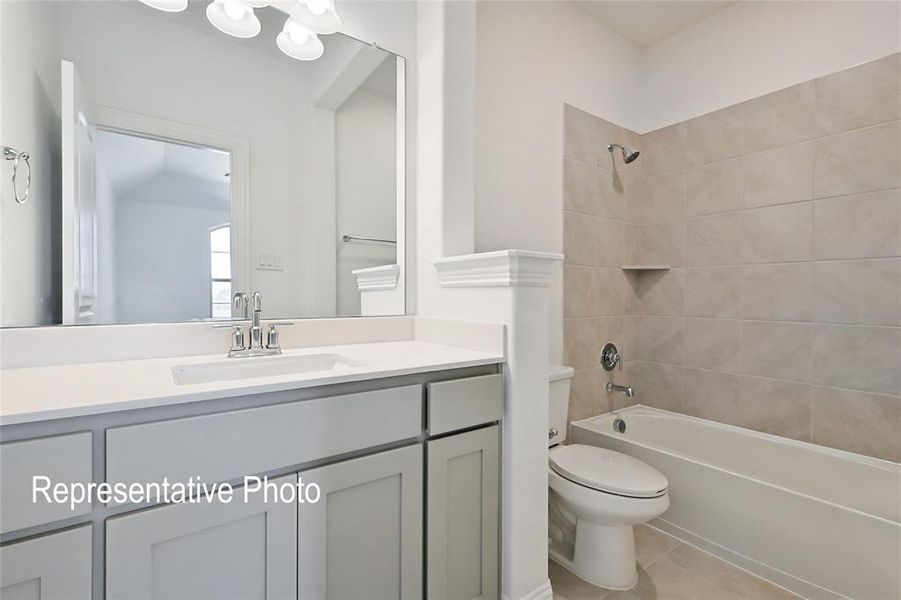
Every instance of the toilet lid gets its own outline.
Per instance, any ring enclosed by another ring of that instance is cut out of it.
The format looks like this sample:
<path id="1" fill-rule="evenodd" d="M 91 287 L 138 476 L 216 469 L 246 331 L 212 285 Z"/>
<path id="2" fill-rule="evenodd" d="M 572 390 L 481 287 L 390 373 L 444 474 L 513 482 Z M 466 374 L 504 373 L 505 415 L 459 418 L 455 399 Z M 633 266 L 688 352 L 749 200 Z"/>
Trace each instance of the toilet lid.
<path id="1" fill-rule="evenodd" d="M 549 457 L 551 468 L 560 475 L 569 480 L 594 489 L 623 496 L 652 498 L 660 496 L 666 491 L 668 484 L 666 477 L 653 467 L 628 455 L 598 447 L 576 444 L 551 449 Z"/>

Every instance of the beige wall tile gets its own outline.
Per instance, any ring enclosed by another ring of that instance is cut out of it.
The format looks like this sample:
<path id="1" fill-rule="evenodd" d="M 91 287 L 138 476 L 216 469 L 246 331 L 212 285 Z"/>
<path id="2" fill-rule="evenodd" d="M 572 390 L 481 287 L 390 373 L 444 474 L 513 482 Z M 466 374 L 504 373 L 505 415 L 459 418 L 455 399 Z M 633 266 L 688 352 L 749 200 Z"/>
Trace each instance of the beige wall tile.
<path id="1" fill-rule="evenodd" d="M 564 155 L 584 161 L 596 166 L 601 156 L 602 146 L 601 134 L 602 120 L 586 112 L 569 105 L 564 105 Z M 603 148 L 607 147 L 605 142 Z"/>
<path id="2" fill-rule="evenodd" d="M 621 317 L 596 318 L 593 332 L 594 336 L 593 345 L 587 356 L 588 366 L 600 366 L 599 358 L 601 350 L 606 343 L 614 343 L 617 347 L 624 360 L 636 360 L 636 355 L 626 353 L 632 350 L 631 343 L 634 339 L 634 332 L 627 336 L 625 328 L 626 319 Z"/>
<path id="3" fill-rule="evenodd" d="M 570 398 L 568 419 L 570 422 L 609 412 L 609 404 L 603 386 L 603 368 L 578 369 L 573 376 Z"/>
<path id="4" fill-rule="evenodd" d="M 680 123 L 644 134 L 641 138 L 641 156 L 639 160 L 643 162 L 644 174 L 648 177 L 681 170 L 685 168 L 686 156 L 686 139 L 687 127 L 685 123 Z"/>
<path id="5" fill-rule="evenodd" d="M 751 429 L 803 441 L 810 441 L 811 386 L 804 384 L 758 377 L 740 376 L 741 406 L 736 424 Z"/>
<path id="6" fill-rule="evenodd" d="M 687 264 L 691 266 L 734 264 L 740 261 L 740 215 L 736 213 L 726 214 L 692 219 L 687 222 L 686 245 L 686 256 Z"/>
<path id="7" fill-rule="evenodd" d="M 685 301 L 685 315 L 698 317 L 731 318 L 739 316 L 741 308 L 741 282 L 743 267 L 731 266 L 724 267 L 710 267 L 688 268 L 686 272 Z"/>
<path id="8" fill-rule="evenodd" d="M 698 319 L 686 319 L 685 324 L 684 345 L 685 349 L 684 360 L 685 366 L 690 367 L 724 371 L 737 372 L 741 365 L 740 357 L 741 341 L 741 322 L 730 320 Z"/>
<path id="9" fill-rule="evenodd" d="M 634 204 L 636 198 L 640 198 L 640 190 L 632 189 L 641 187 L 638 182 L 624 177 L 619 171 L 597 168 L 595 172 L 597 180 L 597 215 L 614 219 L 626 219 L 630 211 L 630 199 Z"/>
<path id="10" fill-rule="evenodd" d="M 814 146 L 812 142 L 805 142 L 747 155 L 742 158 L 742 207 L 749 208 L 780 204 L 810 199 L 813 195 Z"/>
<path id="11" fill-rule="evenodd" d="M 812 439 L 814 443 L 877 457 L 896 462 L 901 462 L 901 397 L 858 392 L 833 388 L 816 387 L 812 404 Z"/>
<path id="12" fill-rule="evenodd" d="M 814 82 L 810 81 L 756 98 L 745 103 L 744 108 L 744 120 L 745 152 L 753 152 L 809 139 L 816 135 Z"/>
<path id="13" fill-rule="evenodd" d="M 639 360 L 675 364 L 682 364 L 684 345 L 684 322 L 682 318 L 659 317 L 642 317 L 639 324 L 639 337 L 638 344 Z"/>
<path id="14" fill-rule="evenodd" d="M 587 163 L 567 156 L 564 160 L 564 209 L 570 211 L 575 211 L 587 214 L 596 214 L 598 210 L 598 169 Z"/>
<path id="15" fill-rule="evenodd" d="M 687 129 L 686 148 L 688 164 L 697 165 L 741 155 L 743 151 L 743 104 L 725 108 L 687 121 Z"/>
<path id="16" fill-rule="evenodd" d="M 623 260 L 621 264 L 637 264 L 639 261 L 639 226 L 631 223 L 620 223 L 619 228 L 622 234 L 623 240 Z"/>
<path id="17" fill-rule="evenodd" d="M 733 210 L 739 208 L 741 203 L 741 160 L 736 158 L 712 163 L 689 170 L 687 174 L 685 197 L 685 215 L 690 216 L 697 216 Z"/>
<path id="18" fill-rule="evenodd" d="M 901 328 L 828 325 L 815 325 L 813 338 L 812 373 L 811 382 L 823 385 L 897 395 L 901 392 Z"/>
<path id="19" fill-rule="evenodd" d="M 819 132 L 823 135 L 833 134 L 901 118 L 901 96 L 898 91 L 901 86 L 901 54 L 896 54 L 815 80 L 816 90 L 816 115 Z"/>
<path id="20" fill-rule="evenodd" d="M 640 315 L 640 302 L 638 296 L 640 277 L 638 272 L 630 271 L 621 271 L 621 276 L 623 281 L 624 311 L 625 315 Z"/>
<path id="21" fill-rule="evenodd" d="M 706 370 L 686 368 L 684 372 L 685 379 L 684 386 L 685 410 L 687 414 L 724 423 L 737 424 L 737 420 L 740 410 L 740 392 L 738 376 L 733 374 Z"/>
<path id="22" fill-rule="evenodd" d="M 627 290 L 627 283 L 620 268 L 598 268 L 596 281 L 598 287 L 595 297 L 595 316 L 622 316 L 625 312 L 625 297 Z"/>
<path id="23" fill-rule="evenodd" d="M 596 244 L 594 250 L 596 254 L 594 262 L 600 266 L 620 267 L 625 263 L 626 243 L 626 232 L 621 221 L 600 218 L 595 222 L 596 236 Z"/>
<path id="24" fill-rule="evenodd" d="M 815 205 L 815 259 L 829 259 L 901 256 L 901 189 L 818 200 Z"/>
<path id="25" fill-rule="evenodd" d="M 615 340 L 606 340 L 615 342 L 623 359 L 628 362 L 635 362 L 638 358 L 638 335 L 640 320 L 642 318 L 635 316 L 627 316 L 623 318 L 623 327 L 622 336 L 619 342 Z M 602 339 L 602 345 L 607 342 Z"/>
<path id="26" fill-rule="evenodd" d="M 678 221 L 639 226 L 639 262 L 643 264 L 662 264 L 676 267 L 684 265 L 685 256 L 685 223 Z"/>
<path id="27" fill-rule="evenodd" d="M 592 267 L 564 265 L 564 317 L 582 317 L 597 316 L 598 292 L 598 282 L 597 269 Z"/>
<path id="28" fill-rule="evenodd" d="M 747 266 L 743 271 L 742 294 L 742 318 L 765 320 L 810 321 L 812 315 L 814 270 L 812 263 L 797 263 Z"/>
<path id="29" fill-rule="evenodd" d="M 901 187 L 901 120 L 818 140 L 815 146 L 815 197 L 819 198 Z"/>
<path id="30" fill-rule="evenodd" d="M 637 277 L 638 287 L 638 297 L 641 315 L 682 316 L 684 307 L 684 299 L 685 277 L 684 269 L 678 268 L 667 271 L 661 271 L 642 273 Z"/>
<path id="31" fill-rule="evenodd" d="M 685 193 L 685 174 L 680 172 L 661 175 L 644 180 L 645 187 L 641 207 L 638 211 L 638 221 L 644 223 L 676 219 L 682 217 L 684 213 Z"/>
<path id="32" fill-rule="evenodd" d="M 814 317 L 816 321 L 831 323 L 884 325 L 901 325 L 901 259 L 877 259 L 869 260 L 835 261 L 816 264 L 815 271 Z"/>
<path id="33" fill-rule="evenodd" d="M 638 402 L 645 405 L 678 412 L 684 412 L 684 369 L 680 366 L 647 362 L 640 362 L 638 366 Z"/>
<path id="34" fill-rule="evenodd" d="M 599 320 L 590 317 L 573 319 L 564 319 L 564 342 L 565 364 L 576 369 L 583 369 L 597 366 L 597 356 L 599 352 L 597 328 Z M 609 321 L 615 321 L 622 329 L 622 320 L 613 318 Z M 616 325 L 604 322 L 605 327 L 609 328 Z"/>
<path id="35" fill-rule="evenodd" d="M 716 319 L 685 319 L 685 366 L 703 369 L 737 372 L 741 366 L 741 321 L 727 321 Z"/>
<path id="36" fill-rule="evenodd" d="M 811 372 L 811 353 L 813 330 L 812 324 L 754 321 L 743 321 L 741 329 L 742 346 L 741 361 L 741 373 L 749 375 L 754 375 L 803 382 L 808 380 Z"/>
<path id="37" fill-rule="evenodd" d="M 813 254 L 813 202 L 801 203 L 749 210 L 741 213 L 742 260 L 747 263 L 784 262 L 789 261 L 806 261 L 811 259 Z"/>
<path id="38" fill-rule="evenodd" d="M 564 215 L 564 255 L 566 264 L 584 265 L 595 266 L 598 256 L 598 232 L 597 217 L 566 211 Z"/>

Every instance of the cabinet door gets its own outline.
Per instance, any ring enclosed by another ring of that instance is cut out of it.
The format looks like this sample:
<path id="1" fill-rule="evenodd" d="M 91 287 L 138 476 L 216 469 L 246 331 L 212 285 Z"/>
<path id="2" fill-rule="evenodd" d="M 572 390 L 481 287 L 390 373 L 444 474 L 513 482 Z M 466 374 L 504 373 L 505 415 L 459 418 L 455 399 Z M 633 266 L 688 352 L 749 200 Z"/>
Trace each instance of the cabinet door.
<path id="1" fill-rule="evenodd" d="M 4 600 L 88 600 L 92 594 L 92 526 L 83 526 L 77 528 L 0 547 L 0 597 Z"/>
<path id="2" fill-rule="evenodd" d="M 298 597 L 304 600 L 379 600 L 417 598 L 422 597 L 422 451 L 422 445 L 415 445 L 300 473 L 304 485 L 315 483 L 322 489 L 317 504 L 299 504 Z"/>
<path id="3" fill-rule="evenodd" d="M 245 503 L 243 488 L 236 488 L 231 502 L 191 503 L 174 504 L 109 519 L 106 532 L 107 598 L 111 600 L 130 598 L 175 600 L 180 599 L 287 599 L 295 597 L 296 566 L 296 503 L 275 501 L 271 493 L 265 502 L 262 492 L 250 494 Z M 292 475 L 269 481 L 276 485 L 296 485 L 296 476 Z"/>
<path id="4" fill-rule="evenodd" d="M 498 598 L 499 427 L 493 426 L 428 442 L 427 571 L 428 578 L 427 597 L 431 600 L 485 600 Z"/>

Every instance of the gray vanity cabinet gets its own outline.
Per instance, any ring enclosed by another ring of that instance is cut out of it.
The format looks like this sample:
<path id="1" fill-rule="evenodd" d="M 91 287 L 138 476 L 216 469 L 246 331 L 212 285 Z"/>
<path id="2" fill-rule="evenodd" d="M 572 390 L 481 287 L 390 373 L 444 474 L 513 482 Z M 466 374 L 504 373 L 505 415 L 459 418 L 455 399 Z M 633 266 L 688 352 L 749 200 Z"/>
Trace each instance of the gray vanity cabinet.
<path id="1" fill-rule="evenodd" d="M 488 427 L 429 441 L 427 445 L 428 467 L 427 516 L 427 534 L 428 574 L 427 597 L 431 600 L 492 600 L 498 598 L 498 558 L 499 426 Z"/>
<path id="2" fill-rule="evenodd" d="M 91 526 L 87 525 L 56 533 L 9 544 L 0 548 L 0 597 L 4 600 L 86 600 L 92 597 L 92 580 L 91 546 L 92 542 Z"/>
<path id="3" fill-rule="evenodd" d="M 245 504 L 242 488 L 235 488 L 235 495 L 231 502 L 168 505 L 109 519 L 106 528 L 106 598 L 110 600 L 128 599 L 200 600 L 249 599 L 286 600 L 296 598 L 296 503 L 264 501 L 262 494 L 253 494 Z M 275 484 L 296 483 L 296 475 L 271 480 Z"/>
<path id="4" fill-rule="evenodd" d="M 322 491 L 318 503 L 298 505 L 298 598 L 314 600 L 337 599 L 395 600 L 422 597 L 423 446 L 418 444 L 299 473 L 304 483 L 316 482 Z"/>

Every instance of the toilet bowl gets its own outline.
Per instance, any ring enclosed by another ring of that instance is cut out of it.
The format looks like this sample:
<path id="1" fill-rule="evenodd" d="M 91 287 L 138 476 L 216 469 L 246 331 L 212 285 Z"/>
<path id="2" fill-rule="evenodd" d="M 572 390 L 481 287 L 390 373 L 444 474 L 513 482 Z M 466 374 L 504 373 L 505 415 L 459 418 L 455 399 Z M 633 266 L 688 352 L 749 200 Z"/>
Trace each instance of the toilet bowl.
<path id="1" fill-rule="evenodd" d="M 565 439 L 569 386 L 572 370 L 565 367 L 552 369 L 550 379 L 550 413 L 551 417 L 549 461 L 549 555 L 553 560 L 588 582 L 609 589 L 630 589 L 637 581 L 637 571 L 633 527 L 661 515 L 669 506 L 666 478 L 659 471 L 637 459 L 611 450 L 578 444 L 560 445 Z"/>

